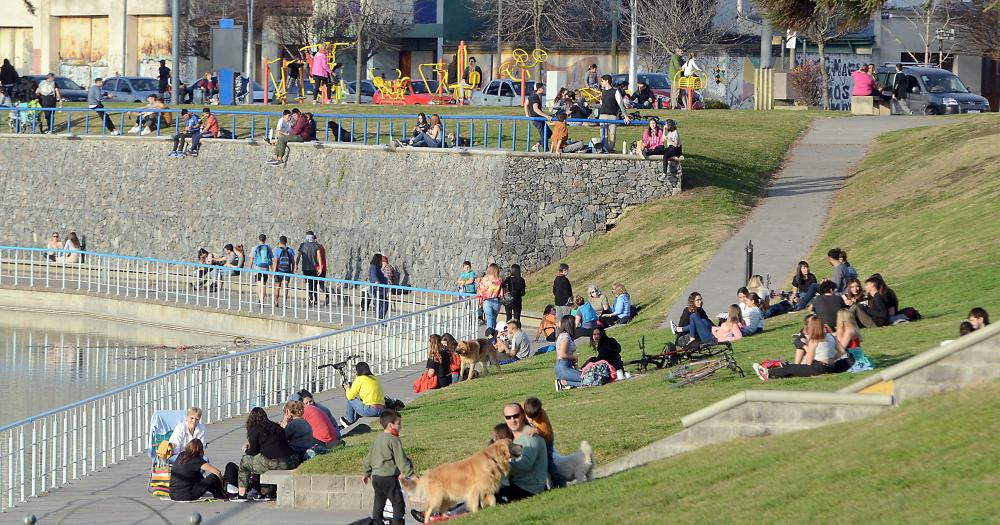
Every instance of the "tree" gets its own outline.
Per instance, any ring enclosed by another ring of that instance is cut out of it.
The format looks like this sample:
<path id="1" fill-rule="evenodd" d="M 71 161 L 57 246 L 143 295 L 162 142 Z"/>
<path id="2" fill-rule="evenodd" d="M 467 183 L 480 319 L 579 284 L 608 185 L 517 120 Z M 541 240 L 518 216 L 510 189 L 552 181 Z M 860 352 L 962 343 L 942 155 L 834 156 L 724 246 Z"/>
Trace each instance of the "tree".
<path id="1" fill-rule="evenodd" d="M 729 27 L 716 24 L 714 20 L 718 12 L 719 0 L 638 0 L 636 5 L 637 33 L 640 47 L 646 48 L 653 64 L 659 62 L 659 58 L 670 56 L 676 48 L 691 49 L 706 45 L 721 43 Z M 626 10 L 623 14 L 625 19 L 630 22 L 631 10 Z"/>
<path id="2" fill-rule="evenodd" d="M 29 14 L 34 15 L 36 14 L 36 9 L 31 0 L 23 0 L 24 5 Z"/>
<path id="3" fill-rule="evenodd" d="M 506 41 L 518 45 L 527 45 L 543 49 L 558 46 L 571 46 L 593 42 L 594 35 L 605 34 L 609 23 L 605 3 L 601 0 L 581 0 L 568 4 L 551 0 L 469 0 L 469 9 L 484 22 L 481 36 L 490 40 L 498 34 Z M 502 15 L 498 12 L 498 4 L 503 1 Z M 541 64 L 536 69 L 536 77 L 541 74 Z"/>
<path id="4" fill-rule="evenodd" d="M 957 32 L 956 43 L 957 48 L 970 54 L 987 54 L 1000 61 L 1000 9 L 992 8 L 988 0 L 970 0 L 962 4 L 962 10 L 960 16 L 956 17 L 953 24 Z M 999 5 L 995 2 L 993 6 Z"/>
<path id="5" fill-rule="evenodd" d="M 884 0 L 760 0 L 760 4 L 767 14 L 768 18 L 779 28 L 791 29 L 808 27 L 811 23 L 818 10 L 825 10 L 839 14 L 847 24 L 857 27 L 869 21 L 872 16 L 882 8 Z"/>
<path id="6" fill-rule="evenodd" d="M 907 9 L 902 9 L 898 16 L 913 27 L 914 32 L 920 39 L 922 46 L 923 60 L 919 60 L 916 56 L 914 50 L 907 48 L 906 50 L 913 62 L 925 62 L 930 63 L 931 55 L 931 46 L 936 38 L 937 29 L 946 30 L 950 28 L 953 21 L 951 0 L 926 0 L 921 4 L 913 4 Z M 882 25 L 895 41 L 902 46 L 904 45 L 901 39 L 892 29 L 891 23 Z M 941 53 L 939 57 L 939 67 L 946 59 L 945 53 Z"/>

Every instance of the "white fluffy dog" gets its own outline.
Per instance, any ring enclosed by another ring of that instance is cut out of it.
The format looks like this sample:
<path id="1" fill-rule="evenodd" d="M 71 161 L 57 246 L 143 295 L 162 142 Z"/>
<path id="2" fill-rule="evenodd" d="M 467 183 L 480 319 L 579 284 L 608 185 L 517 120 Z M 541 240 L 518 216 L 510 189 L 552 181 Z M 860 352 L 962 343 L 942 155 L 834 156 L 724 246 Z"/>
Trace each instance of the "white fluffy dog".
<path id="1" fill-rule="evenodd" d="M 585 482 L 593 479 L 593 473 L 594 465 L 592 449 L 587 441 L 582 441 L 580 445 L 580 450 L 570 455 L 561 455 L 555 450 L 553 456 L 555 465 L 560 475 L 568 484 Z"/>

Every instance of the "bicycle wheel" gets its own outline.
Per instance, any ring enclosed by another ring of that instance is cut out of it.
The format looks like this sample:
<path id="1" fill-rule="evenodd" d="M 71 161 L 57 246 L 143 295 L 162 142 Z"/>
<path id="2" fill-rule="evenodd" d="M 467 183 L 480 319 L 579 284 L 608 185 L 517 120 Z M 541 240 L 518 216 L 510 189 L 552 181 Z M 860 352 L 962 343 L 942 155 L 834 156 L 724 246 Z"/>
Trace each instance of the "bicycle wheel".
<path id="1" fill-rule="evenodd" d="M 672 383 L 671 387 L 682 387 L 700 381 L 705 378 L 710 376 L 720 369 L 727 365 L 718 360 L 707 360 L 703 361 L 694 362 L 679 366 L 667 374 L 666 380 Z"/>

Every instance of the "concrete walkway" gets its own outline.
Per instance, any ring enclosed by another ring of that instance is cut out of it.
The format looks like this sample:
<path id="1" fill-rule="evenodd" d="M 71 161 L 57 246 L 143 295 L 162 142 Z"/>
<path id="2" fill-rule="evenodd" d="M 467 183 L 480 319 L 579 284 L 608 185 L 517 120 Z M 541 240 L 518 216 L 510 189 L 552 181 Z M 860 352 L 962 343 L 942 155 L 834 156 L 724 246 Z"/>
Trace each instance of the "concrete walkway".
<path id="1" fill-rule="evenodd" d="M 863 158 L 872 139 L 885 132 L 915 127 L 945 124 L 952 120 L 932 117 L 893 117 L 824 118 L 816 120 L 809 131 L 786 154 L 784 165 L 746 222 L 720 249 L 674 304 L 662 326 L 668 328 L 670 319 L 677 320 L 687 304 L 687 297 L 694 290 L 703 295 L 705 312 L 714 317 L 736 301 L 736 290 L 745 284 L 746 245 L 752 240 L 754 247 L 754 273 L 771 278 L 772 288 L 779 288 L 795 270 L 797 262 L 810 252 L 824 225 L 834 196 L 852 170 Z M 828 277 L 831 269 L 825 260 L 811 260 L 811 270 L 819 278 Z"/>
<path id="2" fill-rule="evenodd" d="M 137 456 L 35 498 L 0 515 L 0 523 L 23 523 L 24 516 L 35 515 L 40 525 L 60 523 L 116 525 L 135 524 L 187 524 L 192 513 L 201 513 L 203 524 L 348 524 L 365 517 L 368 513 L 352 512 L 305 511 L 276 508 L 274 502 L 250 502 L 178 503 L 151 496 L 146 489 L 151 461 L 147 456 Z M 207 453 L 210 463 L 222 469 L 228 461 L 238 462 L 246 439 L 244 427 L 245 415 L 212 423 L 207 427 L 209 442 Z M 412 384 L 423 370 L 423 365 L 418 365 L 380 376 L 386 395 L 407 401 L 413 400 Z M 328 407 L 338 416 L 345 414 L 345 401 L 343 390 L 338 388 L 315 394 L 317 400 Z M 267 411 L 274 421 L 280 418 L 280 407 L 271 407 Z M 375 419 L 365 418 L 363 422 L 377 426 Z"/>

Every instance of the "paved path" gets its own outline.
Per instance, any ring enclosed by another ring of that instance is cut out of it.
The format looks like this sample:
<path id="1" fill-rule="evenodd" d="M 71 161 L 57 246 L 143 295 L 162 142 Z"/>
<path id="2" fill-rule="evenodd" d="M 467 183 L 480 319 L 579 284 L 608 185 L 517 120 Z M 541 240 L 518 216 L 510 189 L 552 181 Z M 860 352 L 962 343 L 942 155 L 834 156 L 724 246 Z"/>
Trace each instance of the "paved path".
<path id="1" fill-rule="evenodd" d="M 703 294 L 705 311 L 714 316 L 736 301 L 736 290 L 745 284 L 745 247 L 750 240 L 754 246 L 754 273 L 764 276 L 770 275 L 773 287 L 778 288 L 795 270 L 796 264 L 808 254 L 816 241 L 826 220 L 833 197 L 855 165 L 861 161 L 871 140 L 882 133 L 907 128 L 949 123 L 952 119 L 896 116 L 884 117 L 825 118 L 814 121 L 812 127 L 786 155 L 784 166 L 774 179 L 763 198 L 753 210 L 747 222 L 721 247 L 701 273 L 690 284 L 671 309 L 662 327 L 669 327 L 669 319 L 677 320 L 686 304 L 688 294 L 695 290 Z M 830 270 L 825 261 L 809 261 L 817 277 L 829 276 Z"/>
<path id="2" fill-rule="evenodd" d="M 304 511 L 276 508 L 272 502 L 233 503 L 227 502 L 205 503 L 180 503 L 162 500 L 152 496 L 146 490 L 150 461 L 145 455 L 130 459 L 19 505 L 0 515 L 0 523 L 23 523 L 24 516 L 35 514 L 40 525 L 60 523 L 113 525 L 170 523 L 186 524 L 190 515 L 195 512 L 202 514 L 202 524 L 276 524 L 280 523 L 311 524 L 347 524 L 364 517 L 366 513 L 356 512 Z M 210 462 L 221 468 L 229 461 L 238 462 L 245 439 L 245 416 L 219 421 L 208 425 L 209 444 L 207 452 Z M 415 366 L 379 376 L 387 395 L 408 401 L 413 399 L 412 385 L 424 366 Z M 345 401 L 342 389 L 331 389 L 316 394 L 319 401 L 329 407 L 338 416 L 345 414 Z M 273 419 L 278 419 L 280 410 L 277 406 L 267 410 Z M 369 424 L 374 419 L 364 419 Z"/>

